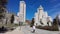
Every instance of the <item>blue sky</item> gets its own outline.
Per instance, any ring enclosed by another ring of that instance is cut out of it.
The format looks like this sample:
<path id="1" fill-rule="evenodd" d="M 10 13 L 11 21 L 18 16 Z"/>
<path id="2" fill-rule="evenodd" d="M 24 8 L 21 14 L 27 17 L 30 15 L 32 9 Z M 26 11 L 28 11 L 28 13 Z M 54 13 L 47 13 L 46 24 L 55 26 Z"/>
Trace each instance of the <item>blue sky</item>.
<path id="1" fill-rule="evenodd" d="M 34 13 L 37 12 L 37 8 L 41 5 L 43 6 L 45 12 L 46 11 L 47 11 L 49 16 L 51 16 L 53 18 L 58 14 L 60 13 L 60 0 L 24 0 L 26 3 L 26 7 L 27 5 L 26 10 L 26 19 L 30 20 L 34 17 Z M 22 0 L 8 0 L 7 8 L 9 12 L 17 14 L 19 10 L 19 2 Z"/>

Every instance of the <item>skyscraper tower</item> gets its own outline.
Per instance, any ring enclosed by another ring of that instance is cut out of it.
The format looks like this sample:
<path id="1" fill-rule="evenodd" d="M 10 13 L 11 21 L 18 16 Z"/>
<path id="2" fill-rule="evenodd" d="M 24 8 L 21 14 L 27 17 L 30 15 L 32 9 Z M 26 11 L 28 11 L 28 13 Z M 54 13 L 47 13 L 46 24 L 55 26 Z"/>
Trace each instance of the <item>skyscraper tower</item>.
<path id="1" fill-rule="evenodd" d="M 18 16 L 20 21 L 21 22 L 25 23 L 26 17 L 26 5 L 24 1 L 20 1 L 19 10 Z"/>

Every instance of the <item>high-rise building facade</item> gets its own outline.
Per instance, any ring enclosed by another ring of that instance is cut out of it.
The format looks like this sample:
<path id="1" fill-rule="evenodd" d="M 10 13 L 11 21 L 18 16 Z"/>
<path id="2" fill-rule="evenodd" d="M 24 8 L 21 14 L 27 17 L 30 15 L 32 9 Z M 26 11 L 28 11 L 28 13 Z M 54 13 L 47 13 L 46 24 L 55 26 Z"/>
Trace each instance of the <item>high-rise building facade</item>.
<path id="1" fill-rule="evenodd" d="M 24 1 L 20 1 L 19 7 L 18 18 L 19 16 L 19 21 L 25 23 L 26 17 L 26 5 Z"/>

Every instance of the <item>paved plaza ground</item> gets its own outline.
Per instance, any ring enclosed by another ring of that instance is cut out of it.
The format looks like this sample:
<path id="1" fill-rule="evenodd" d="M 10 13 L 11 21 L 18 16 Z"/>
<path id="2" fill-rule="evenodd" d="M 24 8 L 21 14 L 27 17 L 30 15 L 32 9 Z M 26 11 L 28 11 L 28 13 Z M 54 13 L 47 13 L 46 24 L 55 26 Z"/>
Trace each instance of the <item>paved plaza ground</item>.
<path id="1" fill-rule="evenodd" d="M 60 31 L 49 31 L 40 29 L 36 29 L 35 33 L 30 32 L 33 31 L 31 30 L 33 29 L 28 26 L 21 26 L 21 30 L 20 27 L 17 27 L 15 30 L 4 33 L 5 34 L 60 34 Z M 0 34 L 1 34 L 1 33 L 0 32 Z"/>

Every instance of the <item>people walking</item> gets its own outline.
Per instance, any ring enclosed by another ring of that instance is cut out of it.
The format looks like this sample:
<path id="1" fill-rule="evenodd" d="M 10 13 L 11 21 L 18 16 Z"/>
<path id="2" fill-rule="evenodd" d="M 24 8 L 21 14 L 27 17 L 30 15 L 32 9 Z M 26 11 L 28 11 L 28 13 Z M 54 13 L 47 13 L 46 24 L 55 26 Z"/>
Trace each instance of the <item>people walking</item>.
<path id="1" fill-rule="evenodd" d="M 21 29 L 21 22 L 19 21 L 20 31 Z"/>
<path id="2" fill-rule="evenodd" d="M 33 25 L 32 30 L 33 28 L 32 33 L 36 32 L 35 31 L 35 25 Z"/>

